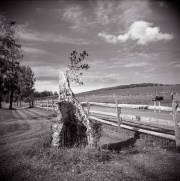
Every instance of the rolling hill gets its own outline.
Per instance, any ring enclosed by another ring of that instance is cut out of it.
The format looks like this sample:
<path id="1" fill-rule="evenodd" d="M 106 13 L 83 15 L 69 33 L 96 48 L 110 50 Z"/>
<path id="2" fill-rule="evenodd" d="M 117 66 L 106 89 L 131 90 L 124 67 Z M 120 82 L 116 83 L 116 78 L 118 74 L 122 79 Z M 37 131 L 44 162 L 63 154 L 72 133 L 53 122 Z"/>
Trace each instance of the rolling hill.
<path id="1" fill-rule="evenodd" d="M 120 96 L 133 95 L 149 95 L 166 94 L 171 94 L 172 90 L 174 94 L 180 94 L 180 84 L 168 85 L 159 84 L 155 83 L 141 83 L 143 84 L 138 84 L 122 85 L 113 87 L 103 88 L 86 92 L 83 92 L 76 95 L 78 96 L 82 96 L 95 95 L 99 95 L 103 96 L 108 95 L 116 95 Z"/>
<path id="2" fill-rule="evenodd" d="M 153 105 L 152 97 L 153 98 L 155 98 L 155 96 L 163 96 L 164 101 L 161 101 L 161 105 L 168 106 L 172 107 L 172 102 L 171 93 L 173 92 L 174 96 L 174 100 L 179 100 L 180 102 L 180 84 L 172 85 L 155 84 L 151 83 L 145 83 L 141 84 L 138 84 L 124 85 L 113 87 L 104 88 L 81 93 L 77 94 L 76 95 L 79 101 L 81 102 L 89 100 L 89 101 L 94 102 L 114 103 L 116 99 L 120 101 L 120 103 L 129 104 L 142 104 Z"/>

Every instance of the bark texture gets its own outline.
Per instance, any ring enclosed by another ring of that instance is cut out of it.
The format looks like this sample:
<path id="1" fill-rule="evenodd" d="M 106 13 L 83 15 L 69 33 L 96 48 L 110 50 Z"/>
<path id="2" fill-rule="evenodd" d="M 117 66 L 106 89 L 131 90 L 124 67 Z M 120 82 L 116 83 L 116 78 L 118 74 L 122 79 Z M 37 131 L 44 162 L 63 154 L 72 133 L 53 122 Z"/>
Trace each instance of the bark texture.
<path id="1" fill-rule="evenodd" d="M 79 146 L 80 145 L 87 146 L 87 145 L 91 147 L 96 145 L 97 144 L 93 136 L 92 123 L 89 121 L 88 116 L 79 102 L 75 97 L 75 96 L 72 91 L 69 84 L 69 81 L 64 72 L 60 72 L 59 79 L 59 93 L 57 113 L 57 123 L 53 124 L 52 127 L 53 134 L 52 137 L 52 146 L 57 147 L 71 147 L 75 145 Z"/>

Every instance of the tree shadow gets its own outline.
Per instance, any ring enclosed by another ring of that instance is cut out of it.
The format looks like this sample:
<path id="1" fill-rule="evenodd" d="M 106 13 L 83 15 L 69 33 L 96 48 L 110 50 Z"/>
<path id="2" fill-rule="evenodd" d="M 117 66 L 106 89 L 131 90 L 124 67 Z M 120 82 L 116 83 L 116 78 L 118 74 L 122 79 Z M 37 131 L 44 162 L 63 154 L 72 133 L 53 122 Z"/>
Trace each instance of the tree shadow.
<path id="1" fill-rule="evenodd" d="M 23 109 L 31 109 L 36 107 L 30 107 L 28 106 Z M 46 110 L 45 108 L 44 110 Z"/>
<path id="2" fill-rule="evenodd" d="M 124 148 L 133 147 L 136 142 L 137 138 L 138 140 L 139 138 L 140 133 L 136 131 L 134 134 L 134 137 L 132 138 L 130 138 L 125 141 L 114 143 L 105 144 L 101 146 L 102 149 L 106 149 L 110 150 L 119 151 L 123 149 Z"/>
<path id="3" fill-rule="evenodd" d="M 18 110 L 15 108 L 10 108 L 12 109 L 8 108 L 1 108 L 1 110 L 11 110 L 9 111 L 14 110 Z"/>

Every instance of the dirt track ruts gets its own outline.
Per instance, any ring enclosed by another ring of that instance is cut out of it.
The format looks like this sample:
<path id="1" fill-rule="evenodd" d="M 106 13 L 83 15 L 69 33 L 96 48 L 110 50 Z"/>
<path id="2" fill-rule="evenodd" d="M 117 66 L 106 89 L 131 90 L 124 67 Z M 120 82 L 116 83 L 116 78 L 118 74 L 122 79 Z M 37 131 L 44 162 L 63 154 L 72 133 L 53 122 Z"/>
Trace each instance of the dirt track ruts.
<path id="1" fill-rule="evenodd" d="M 26 108 L 22 109 L 23 108 L 18 108 L 20 109 L 12 110 L 12 112 L 14 117 L 15 118 L 10 121 L 20 124 L 25 124 L 27 125 L 27 129 L 23 130 L 18 130 L 11 133 L 9 133 L 5 135 L 0 138 L 0 144 L 3 145 L 4 145 L 0 151 L 1 154 L 6 150 L 5 145 L 8 144 L 8 148 L 10 146 L 18 146 L 19 144 L 23 144 L 23 145 L 30 141 L 30 139 L 35 139 L 40 135 L 44 134 L 49 130 L 51 125 L 51 121 L 55 120 L 56 118 L 51 116 L 51 118 L 48 116 L 52 113 L 49 111 L 41 110 L 37 108 L 30 109 Z"/>

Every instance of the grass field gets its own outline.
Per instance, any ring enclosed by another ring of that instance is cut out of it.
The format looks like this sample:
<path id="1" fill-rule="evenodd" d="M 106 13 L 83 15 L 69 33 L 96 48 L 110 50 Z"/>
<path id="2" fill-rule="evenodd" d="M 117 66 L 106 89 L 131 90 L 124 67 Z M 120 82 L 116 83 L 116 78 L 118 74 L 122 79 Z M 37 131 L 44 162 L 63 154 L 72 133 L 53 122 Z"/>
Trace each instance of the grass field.
<path id="1" fill-rule="evenodd" d="M 160 102 L 162 106 L 172 106 L 171 93 L 173 90 L 174 94 L 174 100 L 179 100 L 180 102 L 180 85 L 171 85 L 169 86 L 162 86 L 142 87 L 131 88 L 121 89 L 114 89 L 114 88 L 106 90 L 98 90 L 77 94 L 77 97 L 80 102 L 83 102 L 88 100 L 92 102 L 94 102 L 115 103 L 115 100 L 118 99 L 120 103 L 129 104 L 140 104 L 153 105 L 152 98 L 155 98 L 155 96 L 163 96 L 164 100 Z"/>
<path id="2" fill-rule="evenodd" d="M 157 86 L 139 87 L 129 88 L 123 88 L 125 89 L 113 87 L 109 88 L 99 89 L 92 91 L 90 91 L 77 94 L 81 96 L 96 95 L 102 95 L 100 96 L 107 95 L 126 96 L 133 95 L 148 95 L 155 96 L 156 94 L 161 95 L 169 95 L 169 97 L 172 91 L 173 91 L 175 95 L 178 94 L 180 94 L 180 85 L 172 85 L 164 86 L 166 85 L 160 86 L 159 85 Z"/>
<path id="3" fill-rule="evenodd" d="M 27 105 L 20 107 L 13 107 L 16 108 L 12 110 L 4 109 L 0 109 L 0 128 L 1 132 L 0 143 L 0 180 L 5 181 L 14 181 L 12 180 L 20 181 L 24 180 L 37 181 L 41 180 L 46 181 L 54 180 L 63 181 L 67 180 L 88 181 L 100 181 L 105 180 L 109 181 L 120 180 L 151 180 L 155 181 L 172 180 L 180 180 L 180 154 L 177 154 L 175 150 L 175 143 L 172 141 L 162 139 L 142 134 L 138 135 L 133 132 L 125 130 L 118 130 L 112 126 L 103 125 L 103 132 L 97 149 L 74 148 L 68 149 L 64 148 L 58 149 L 53 149 L 50 144 L 51 124 L 56 121 L 56 114 L 52 112 L 36 108 L 28 109 Z"/>

